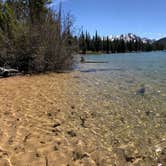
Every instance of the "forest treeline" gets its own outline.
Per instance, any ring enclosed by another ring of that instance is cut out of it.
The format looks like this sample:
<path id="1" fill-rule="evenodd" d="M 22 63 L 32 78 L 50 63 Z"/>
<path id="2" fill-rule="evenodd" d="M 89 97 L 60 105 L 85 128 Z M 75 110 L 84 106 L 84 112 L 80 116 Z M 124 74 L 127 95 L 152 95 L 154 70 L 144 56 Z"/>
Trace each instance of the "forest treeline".
<path id="1" fill-rule="evenodd" d="M 119 53 L 130 52 L 149 51 L 163 50 L 164 48 L 164 46 L 155 42 L 153 43 L 147 41 L 146 43 L 144 42 L 140 39 L 133 39 L 129 41 L 125 41 L 124 39 L 119 39 L 117 38 L 113 40 L 108 37 L 102 37 L 98 35 L 97 30 L 95 34 L 96 35 L 91 36 L 88 32 L 83 32 L 83 30 L 79 37 L 78 41 L 79 43 L 80 53 L 85 54 L 90 52 L 95 53 L 93 52 L 112 53 Z"/>
<path id="2" fill-rule="evenodd" d="M 61 7 L 60 5 L 58 12 L 50 8 L 51 0 L 0 0 L 0 66 L 2 67 L 9 66 L 23 72 L 28 73 L 35 73 L 40 72 L 61 70 L 70 69 L 73 63 L 73 54 L 79 52 L 84 54 L 88 52 L 93 52 L 112 53 L 121 52 L 144 51 L 161 50 L 163 49 L 162 45 L 156 43 L 152 45 L 150 42 L 144 43 L 140 40 L 132 40 L 128 42 L 118 39 L 112 40 L 108 37 L 103 37 L 99 36 L 97 32 L 94 36 L 90 36 L 90 34 L 86 32 L 86 33 L 83 32 L 79 35 L 74 36 L 73 31 L 73 24 L 72 17 L 68 14 L 62 16 Z"/>
<path id="3" fill-rule="evenodd" d="M 18 68 L 18 70 L 26 73 L 33 72 L 40 72 L 60 70 L 69 69 L 72 64 L 72 54 L 77 44 L 72 35 L 72 27 L 73 25 L 71 16 L 68 14 L 62 17 L 61 10 L 61 6 L 58 11 L 51 10 L 49 6 L 52 2 L 49 0 L 0 0 L 0 66 L 9 66 L 13 68 Z"/>

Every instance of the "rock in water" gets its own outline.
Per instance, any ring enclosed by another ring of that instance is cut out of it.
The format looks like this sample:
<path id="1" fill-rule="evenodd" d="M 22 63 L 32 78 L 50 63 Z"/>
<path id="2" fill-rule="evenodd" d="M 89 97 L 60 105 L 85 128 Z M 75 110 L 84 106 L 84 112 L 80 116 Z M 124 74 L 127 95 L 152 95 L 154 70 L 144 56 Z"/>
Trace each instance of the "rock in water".
<path id="1" fill-rule="evenodd" d="M 141 87 L 137 92 L 136 94 L 143 95 L 145 94 L 145 87 Z"/>
<path id="2" fill-rule="evenodd" d="M 80 62 L 83 63 L 85 62 L 85 60 L 83 56 L 82 55 Z"/>

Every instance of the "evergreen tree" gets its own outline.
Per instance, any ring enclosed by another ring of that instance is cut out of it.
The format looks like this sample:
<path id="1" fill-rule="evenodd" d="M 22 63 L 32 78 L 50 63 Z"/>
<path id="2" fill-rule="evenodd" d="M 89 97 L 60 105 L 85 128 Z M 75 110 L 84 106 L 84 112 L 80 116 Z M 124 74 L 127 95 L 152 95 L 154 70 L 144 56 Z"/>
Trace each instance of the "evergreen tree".
<path id="1" fill-rule="evenodd" d="M 82 53 L 82 54 L 86 54 L 87 48 L 86 44 L 86 40 L 83 30 L 79 38 L 79 47 Z"/>
<path id="2" fill-rule="evenodd" d="M 72 25 L 72 21 L 70 16 L 68 15 L 64 18 L 62 24 L 61 12 L 57 13 L 48 8 L 48 4 L 52 1 L 46 0 L 8 0 L 4 1 L 0 0 L 0 65 L 2 66 L 7 63 L 12 67 L 18 67 L 20 71 L 29 72 L 42 72 L 47 70 L 52 71 L 70 66 L 72 58 L 73 44 L 75 43 L 75 39 L 73 38 L 71 29 Z"/>
<path id="3" fill-rule="evenodd" d="M 86 32 L 85 34 L 82 32 L 79 39 L 79 47 L 82 53 L 86 53 L 86 51 L 98 52 L 111 53 L 109 52 L 115 53 L 120 52 L 122 53 L 127 52 L 148 51 L 157 50 L 161 50 L 165 47 L 160 45 L 148 43 L 143 43 L 141 39 L 126 41 L 122 39 L 115 39 L 111 41 L 107 35 L 107 37 L 103 37 L 99 36 L 97 31 L 96 31 L 94 36 L 91 37 L 87 31 Z"/>
<path id="4" fill-rule="evenodd" d="M 109 37 L 107 35 L 106 46 L 106 53 L 109 54 L 110 50 L 110 44 Z"/>
<path id="5" fill-rule="evenodd" d="M 98 32 L 96 30 L 95 37 L 95 41 L 94 46 L 95 44 L 95 51 L 97 52 L 101 51 L 102 46 L 102 42 L 100 36 L 98 36 Z"/>
<path id="6" fill-rule="evenodd" d="M 90 46 L 91 38 L 88 32 L 86 31 L 85 41 L 86 43 L 86 49 L 89 50 L 90 50 Z"/>

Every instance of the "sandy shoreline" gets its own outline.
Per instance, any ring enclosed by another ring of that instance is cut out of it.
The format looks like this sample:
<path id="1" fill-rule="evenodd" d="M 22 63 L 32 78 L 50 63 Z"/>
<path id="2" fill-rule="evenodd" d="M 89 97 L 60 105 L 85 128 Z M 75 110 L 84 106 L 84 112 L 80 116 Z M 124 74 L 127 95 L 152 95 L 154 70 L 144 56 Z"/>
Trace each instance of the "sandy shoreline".
<path id="1" fill-rule="evenodd" d="M 13 77 L 0 80 L 0 124 L 1 128 L 0 129 L 0 165 L 29 166 L 35 166 L 39 165 L 42 166 L 49 165 L 53 166 L 82 165 L 95 165 L 100 159 L 99 154 L 97 151 L 96 138 L 92 137 L 90 142 L 88 142 L 87 135 L 83 131 L 83 136 L 78 134 L 80 133 L 83 127 L 86 131 L 86 129 L 80 116 L 77 116 L 78 123 L 73 120 L 75 114 L 80 114 L 75 107 L 74 100 L 72 98 L 72 88 L 71 86 L 75 81 L 70 74 L 50 74 L 46 75 L 18 77 Z M 91 155 L 94 156 L 92 160 Z M 80 131 L 77 131 L 78 127 Z"/>
<path id="2" fill-rule="evenodd" d="M 67 100 L 66 95 L 66 90 L 67 84 L 66 80 L 70 77 L 66 74 L 51 74 L 47 75 L 44 75 L 28 77 L 14 77 L 0 80 L 0 120 L 1 124 L 0 133 L 0 165 L 21 165 L 19 166 L 28 165 L 55 165 L 59 164 L 61 165 L 65 164 L 70 163 L 69 157 L 71 156 L 69 154 L 72 150 L 69 144 L 67 139 L 64 135 L 66 131 L 62 130 L 65 126 L 66 117 L 71 108 Z M 59 145 L 62 148 L 59 151 Z"/>
<path id="3" fill-rule="evenodd" d="M 84 85 L 83 81 L 78 73 L 70 73 L 66 74 L 51 74 L 26 77 L 13 77 L 0 80 L 0 153 L 0 165 L 27 166 L 49 166 L 73 166 L 77 165 L 90 166 L 96 165 L 100 166 L 115 165 L 145 165 L 152 164 L 157 165 L 158 161 L 153 159 L 158 156 L 149 150 L 156 140 L 151 139 L 151 135 L 149 135 L 149 144 L 142 145 L 143 142 L 146 142 L 146 138 L 139 138 L 137 134 L 133 135 L 134 127 L 145 129 L 144 128 L 150 122 L 145 120 L 146 116 L 141 114 L 138 110 L 133 117 L 130 112 L 124 112 L 118 104 L 123 98 L 103 100 L 101 95 L 97 94 L 97 90 L 93 89 L 93 85 L 87 83 Z M 138 124 L 143 118 L 146 124 Z M 161 140 L 159 148 L 164 145 Z M 165 136 L 159 135 L 159 139 Z M 143 145 L 146 150 L 141 149 Z M 137 118 L 132 123 L 132 119 Z M 164 151 L 159 149 L 159 153 Z M 159 160 L 162 160 L 162 154 Z"/>

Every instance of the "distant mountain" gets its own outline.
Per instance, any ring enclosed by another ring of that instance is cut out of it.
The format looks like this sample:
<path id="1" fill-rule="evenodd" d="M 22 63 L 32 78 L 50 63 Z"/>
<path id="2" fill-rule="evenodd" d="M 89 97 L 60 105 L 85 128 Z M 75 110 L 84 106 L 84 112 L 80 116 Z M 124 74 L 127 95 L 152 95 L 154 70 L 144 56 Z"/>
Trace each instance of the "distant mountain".
<path id="1" fill-rule="evenodd" d="M 166 37 L 161 39 L 160 39 L 156 41 L 157 44 L 162 45 L 163 45 L 166 50 Z"/>
<path id="2" fill-rule="evenodd" d="M 122 40 L 126 41 L 124 42 L 137 41 L 142 41 L 144 43 L 151 43 L 151 44 L 155 42 L 155 40 L 153 40 L 146 38 L 142 38 L 132 33 L 127 33 L 129 34 L 125 34 L 114 36 L 110 36 L 110 39 L 113 41 L 117 39 Z"/>

